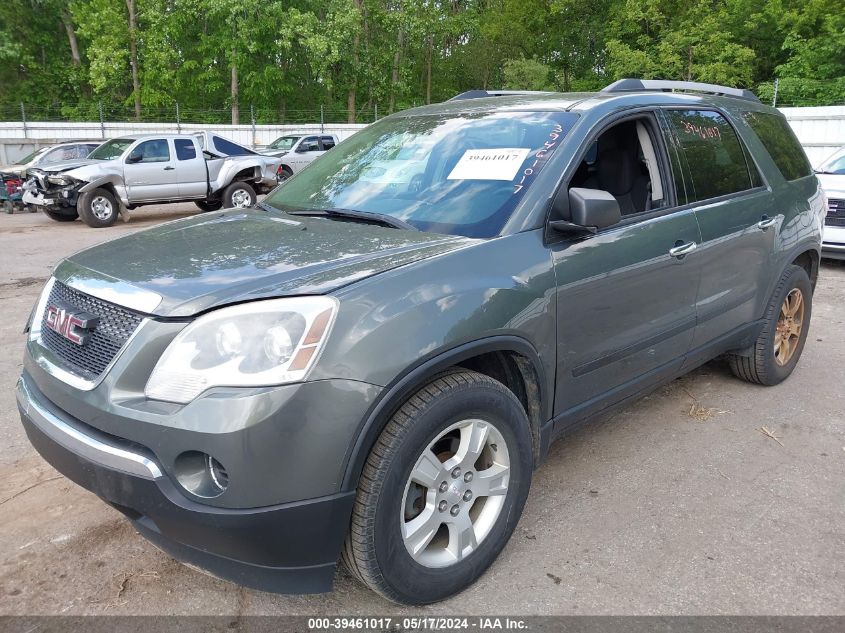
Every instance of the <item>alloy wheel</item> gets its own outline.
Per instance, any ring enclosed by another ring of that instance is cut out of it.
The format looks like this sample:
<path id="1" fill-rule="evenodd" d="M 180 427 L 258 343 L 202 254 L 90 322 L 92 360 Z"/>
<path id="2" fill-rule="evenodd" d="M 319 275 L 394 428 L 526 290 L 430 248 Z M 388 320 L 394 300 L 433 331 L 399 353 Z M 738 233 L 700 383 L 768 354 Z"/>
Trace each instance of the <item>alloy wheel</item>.
<path id="1" fill-rule="evenodd" d="M 800 289 L 794 288 L 786 297 L 783 302 L 776 327 L 774 339 L 774 355 L 776 363 L 781 366 L 786 365 L 792 358 L 799 344 L 804 317 L 804 298 Z"/>

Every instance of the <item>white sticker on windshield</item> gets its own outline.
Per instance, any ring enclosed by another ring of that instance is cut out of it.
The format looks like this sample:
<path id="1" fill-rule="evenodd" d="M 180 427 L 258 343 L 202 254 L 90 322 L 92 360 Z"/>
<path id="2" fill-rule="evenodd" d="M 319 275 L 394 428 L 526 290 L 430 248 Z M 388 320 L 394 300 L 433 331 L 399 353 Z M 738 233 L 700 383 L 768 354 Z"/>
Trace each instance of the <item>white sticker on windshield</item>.
<path id="1" fill-rule="evenodd" d="M 513 180 L 531 150 L 527 148 L 500 148 L 496 149 L 470 149 L 465 152 L 447 178 L 449 180 L 496 180 L 509 181 Z"/>

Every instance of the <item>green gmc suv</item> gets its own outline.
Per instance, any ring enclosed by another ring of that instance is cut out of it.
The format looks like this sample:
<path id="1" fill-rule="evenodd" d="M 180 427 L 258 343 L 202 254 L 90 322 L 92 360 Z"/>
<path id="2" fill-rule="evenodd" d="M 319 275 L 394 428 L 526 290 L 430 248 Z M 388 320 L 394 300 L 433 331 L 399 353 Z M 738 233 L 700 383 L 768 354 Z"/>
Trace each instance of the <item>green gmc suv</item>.
<path id="1" fill-rule="evenodd" d="M 32 312 L 16 400 L 31 443 L 55 468 L 126 515 L 141 534 L 175 557 L 243 585 L 279 592 L 329 591 L 339 561 L 371 589 L 396 602 L 419 604 L 444 599 L 475 582 L 505 546 L 522 512 L 533 474 L 554 440 L 583 422 L 725 354 L 735 375 L 754 384 L 776 385 L 793 372 L 807 337 L 826 205 L 819 183 L 783 116 L 746 91 L 714 85 L 623 79 L 598 93 L 568 94 L 471 91 L 439 104 L 397 113 L 362 130 L 288 180 L 255 207 L 209 213 L 161 225 L 75 254 L 58 265 Z"/>

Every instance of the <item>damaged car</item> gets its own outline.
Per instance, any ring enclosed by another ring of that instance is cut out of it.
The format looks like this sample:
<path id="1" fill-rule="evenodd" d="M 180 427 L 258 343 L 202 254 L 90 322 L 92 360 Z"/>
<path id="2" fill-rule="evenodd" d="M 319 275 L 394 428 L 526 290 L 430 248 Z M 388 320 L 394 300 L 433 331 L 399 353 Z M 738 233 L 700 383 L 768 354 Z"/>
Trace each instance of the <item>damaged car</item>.
<path id="1" fill-rule="evenodd" d="M 124 136 L 105 142 L 88 155 L 87 159 L 59 163 L 46 168 L 28 169 L 23 202 L 39 207 L 52 219 L 58 221 L 73 221 L 80 218 L 92 228 L 110 227 L 116 220 L 122 207 L 130 211 L 144 205 L 193 201 L 201 211 L 212 211 L 224 208 L 245 208 L 256 204 L 258 194 L 265 193 L 277 185 L 276 175 L 281 159 L 262 155 L 213 133 L 204 132 L 193 135 L 165 134 Z"/>

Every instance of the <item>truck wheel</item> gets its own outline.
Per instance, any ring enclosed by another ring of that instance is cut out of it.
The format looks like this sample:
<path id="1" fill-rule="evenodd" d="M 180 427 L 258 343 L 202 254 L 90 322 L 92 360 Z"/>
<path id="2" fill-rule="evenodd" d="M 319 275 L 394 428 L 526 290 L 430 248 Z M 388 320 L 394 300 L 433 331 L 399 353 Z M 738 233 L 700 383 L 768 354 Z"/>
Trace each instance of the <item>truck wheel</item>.
<path id="1" fill-rule="evenodd" d="M 74 209 L 70 209 L 66 212 L 62 211 L 55 211 L 47 209 L 43 209 L 44 213 L 53 220 L 59 222 L 74 222 L 79 216 L 78 212 Z"/>
<path id="2" fill-rule="evenodd" d="M 222 199 L 223 205 L 227 208 L 245 208 L 253 206 L 257 200 L 256 193 L 249 183 L 239 181 L 231 184 L 224 190 Z"/>
<path id="3" fill-rule="evenodd" d="M 407 604 L 426 604 L 447 598 L 473 584 L 495 559 L 509 539 L 522 512 L 531 481 L 533 463 L 531 435 L 527 416 L 518 398 L 501 383 L 485 375 L 464 369 L 440 375 L 410 398 L 390 420 L 366 461 L 355 501 L 350 529 L 342 555 L 343 564 L 362 582 L 390 600 Z"/>
<path id="4" fill-rule="evenodd" d="M 83 193 L 79 197 L 77 203 L 77 208 L 79 215 L 88 226 L 95 228 L 100 228 L 112 226 L 118 218 L 119 212 L 119 206 L 113 194 L 106 189 L 102 188 L 99 188 Z"/>
<path id="5" fill-rule="evenodd" d="M 290 167 L 283 165 L 278 169 L 277 174 L 277 182 L 281 183 L 285 181 L 291 177 L 293 173 Z"/>
<path id="6" fill-rule="evenodd" d="M 223 206 L 222 201 L 213 201 L 199 200 L 195 201 L 195 205 L 203 212 L 210 212 L 220 210 Z"/>
<path id="7" fill-rule="evenodd" d="M 39 209 L 35 206 L 37 205 L 29 204 L 25 204 L 25 209 L 30 213 L 36 213 Z"/>
<path id="8" fill-rule="evenodd" d="M 746 381 L 769 386 L 780 383 L 792 373 L 801 355 L 808 333 L 812 308 L 812 285 L 806 272 L 801 266 L 791 265 L 786 270 L 777 285 L 765 312 L 763 328 L 753 346 L 749 356 L 734 354 L 727 356 L 733 374 Z"/>
<path id="9" fill-rule="evenodd" d="M 13 214 L 14 212 L 14 206 L 12 202 L 8 200 L 4 200 L 6 201 L 3 201 L 3 211 L 8 214 Z"/>

